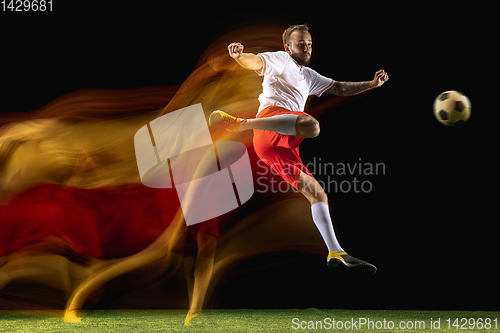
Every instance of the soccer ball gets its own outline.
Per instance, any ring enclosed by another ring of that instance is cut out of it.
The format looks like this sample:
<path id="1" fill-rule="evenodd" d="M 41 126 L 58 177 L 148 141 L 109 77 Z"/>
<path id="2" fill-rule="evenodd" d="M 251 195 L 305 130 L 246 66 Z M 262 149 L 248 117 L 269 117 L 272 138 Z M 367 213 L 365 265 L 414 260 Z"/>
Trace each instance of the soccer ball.
<path id="1" fill-rule="evenodd" d="M 469 99 L 463 94 L 457 91 L 447 91 L 440 94 L 434 101 L 434 114 L 438 121 L 447 126 L 457 126 L 463 124 L 469 119 L 471 112 L 471 104 Z"/>

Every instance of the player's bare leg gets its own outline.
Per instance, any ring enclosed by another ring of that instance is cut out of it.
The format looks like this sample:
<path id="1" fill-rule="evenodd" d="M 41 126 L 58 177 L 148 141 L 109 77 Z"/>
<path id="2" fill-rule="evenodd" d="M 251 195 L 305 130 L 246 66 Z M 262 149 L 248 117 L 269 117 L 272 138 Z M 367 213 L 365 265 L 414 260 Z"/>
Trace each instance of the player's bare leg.
<path id="1" fill-rule="evenodd" d="M 198 252 L 194 269 L 194 280 L 192 292 L 192 297 L 190 294 L 190 308 L 185 320 L 185 326 L 190 325 L 190 321 L 201 313 L 204 300 L 210 281 L 213 269 L 217 238 L 210 234 L 198 231 L 197 236 Z"/>
<path id="2" fill-rule="evenodd" d="M 362 260 L 352 257 L 345 252 L 340 245 L 336 237 L 330 215 L 327 195 L 319 183 L 311 176 L 301 171 L 298 181 L 298 188 L 311 204 L 311 208 L 313 220 L 321 234 L 327 246 L 329 253 L 327 259 L 327 264 L 329 268 L 334 269 L 342 267 L 352 268 L 357 273 L 361 275 L 372 275 L 376 273 L 377 268 L 373 265 Z"/>

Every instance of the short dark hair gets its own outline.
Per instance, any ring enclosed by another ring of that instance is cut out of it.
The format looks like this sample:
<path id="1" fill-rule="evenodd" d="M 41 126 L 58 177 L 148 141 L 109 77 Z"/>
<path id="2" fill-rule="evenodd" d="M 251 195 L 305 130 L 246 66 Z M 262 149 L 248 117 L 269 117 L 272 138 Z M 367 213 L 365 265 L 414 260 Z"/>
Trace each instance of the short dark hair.
<path id="1" fill-rule="evenodd" d="M 284 32 L 282 36 L 283 40 L 283 44 L 289 44 L 290 39 L 291 35 L 294 31 L 299 31 L 308 32 L 309 30 L 307 23 L 306 24 L 294 25 L 291 26 L 287 28 Z"/>

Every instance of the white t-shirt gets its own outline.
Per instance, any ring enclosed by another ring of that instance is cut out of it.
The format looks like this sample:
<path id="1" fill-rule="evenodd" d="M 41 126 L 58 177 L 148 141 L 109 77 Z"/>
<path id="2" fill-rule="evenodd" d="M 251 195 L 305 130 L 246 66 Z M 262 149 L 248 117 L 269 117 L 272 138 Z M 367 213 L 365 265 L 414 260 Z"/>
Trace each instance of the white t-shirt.
<path id="1" fill-rule="evenodd" d="M 272 106 L 279 106 L 287 109 L 291 111 L 304 111 L 305 104 L 309 95 L 314 95 L 321 96 L 322 93 L 333 85 L 335 81 L 319 74 L 310 68 L 298 65 L 296 61 L 287 53 L 283 51 L 271 52 L 259 53 L 258 56 L 262 59 L 263 65 L 261 72 L 257 72 L 260 76 L 264 75 L 263 85 L 263 91 L 259 97 L 260 107 L 258 113 L 267 107 Z"/>

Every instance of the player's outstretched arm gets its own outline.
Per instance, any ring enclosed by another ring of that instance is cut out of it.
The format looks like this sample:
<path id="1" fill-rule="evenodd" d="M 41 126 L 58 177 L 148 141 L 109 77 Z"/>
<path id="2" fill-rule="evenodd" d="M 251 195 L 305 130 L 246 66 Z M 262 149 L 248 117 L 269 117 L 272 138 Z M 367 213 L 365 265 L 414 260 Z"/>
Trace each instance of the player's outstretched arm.
<path id="1" fill-rule="evenodd" d="M 263 66 L 262 59 L 258 56 L 254 54 L 250 53 L 243 53 L 244 47 L 241 43 L 235 42 L 236 43 L 231 43 L 228 47 L 229 54 L 238 64 L 244 68 L 252 70 L 259 72 L 261 71 Z"/>
<path id="2" fill-rule="evenodd" d="M 370 81 L 354 82 L 339 81 L 335 81 L 334 85 L 324 92 L 334 94 L 338 96 L 350 96 L 355 95 L 370 89 L 376 88 L 384 84 L 389 78 L 388 74 L 384 70 L 380 70 L 375 73 L 374 79 Z"/>

